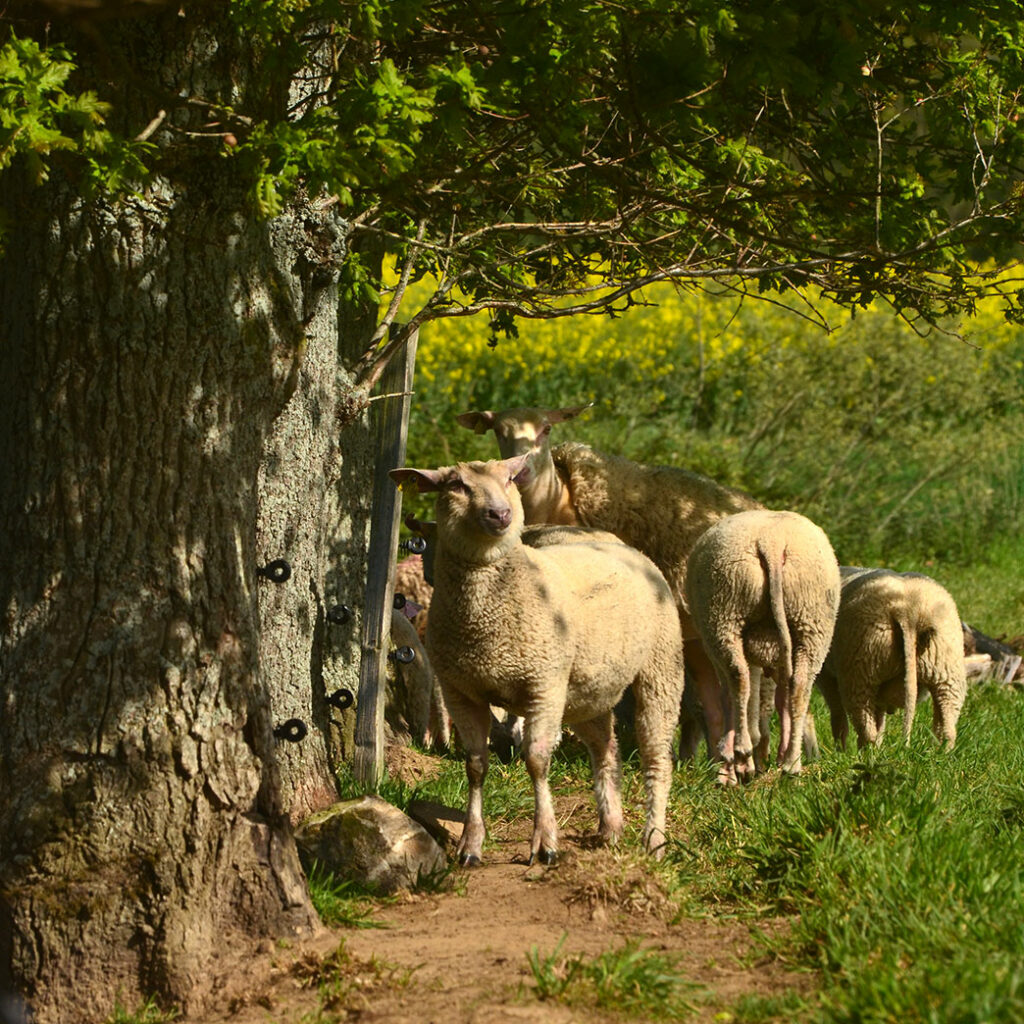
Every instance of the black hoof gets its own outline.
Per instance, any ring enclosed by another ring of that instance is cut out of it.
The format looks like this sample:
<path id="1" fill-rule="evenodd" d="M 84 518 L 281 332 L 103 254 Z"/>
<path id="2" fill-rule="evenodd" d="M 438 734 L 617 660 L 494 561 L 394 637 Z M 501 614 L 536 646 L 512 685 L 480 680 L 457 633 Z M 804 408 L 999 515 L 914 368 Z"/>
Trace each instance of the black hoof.
<path id="1" fill-rule="evenodd" d="M 531 854 L 528 866 L 532 866 L 535 860 L 539 859 L 542 864 L 549 866 L 556 864 L 558 855 L 557 851 L 543 848 L 535 855 Z"/>
<path id="2" fill-rule="evenodd" d="M 460 856 L 460 865 L 463 867 L 477 867 L 481 866 L 481 858 L 473 854 L 464 854 Z"/>

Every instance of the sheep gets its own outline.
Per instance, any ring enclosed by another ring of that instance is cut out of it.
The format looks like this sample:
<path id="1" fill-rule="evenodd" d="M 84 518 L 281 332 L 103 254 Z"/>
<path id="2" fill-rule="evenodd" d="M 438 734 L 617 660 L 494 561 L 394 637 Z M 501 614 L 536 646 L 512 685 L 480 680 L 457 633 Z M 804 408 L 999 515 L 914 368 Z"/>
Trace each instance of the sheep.
<path id="1" fill-rule="evenodd" d="M 490 704 L 505 707 L 524 718 L 523 755 L 535 789 L 535 814 L 529 861 L 553 862 L 558 851 L 557 828 L 547 778 L 551 757 L 567 724 L 590 749 L 601 839 L 612 842 L 623 829 L 620 770 L 612 709 L 630 683 L 637 701 L 637 732 L 646 785 L 645 848 L 657 857 L 662 854 L 671 763 L 671 738 L 683 684 L 682 645 L 674 603 L 663 577 L 646 557 L 617 541 L 590 540 L 531 549 L 522 543 L 523 509 L 515 481 L 527 458 L 503 461 L 461 463 L 435 470 L 407 468 L 390 471 L 395 482 L 437 493 L 437 546 L 427 648 L 464 748 L 469 791 L 467 820 L 457 850 L 462 865 L 480 864 L 484 834 L 482 787 L 487 771 Z"/>
<path id="2" fill-rule="evenodd" d="M 435 744 L 446 750 L 450 744 L 450 727 L 447 713 L 436 677 L 415 626 L 408 616 L 408 609 L 394 608 L 392 612 L 390 640 L 398 653 L 405 647 L 412 655 L 411 660 L 395 659 L 396 686 L 390 690 L 385 713 L 387 722 L 397 738 L 406 733 L 427 748 Z"/>
<path id="3" fill-rule="evenodd" d="M 948 750 L 955 742 L 959 715 L 966 695 L 963 632 L 956 605 L 949 592 L 929 576 L 888 570 L 843 566 L 841 600 L 831 649 L 817 682 L 830 708 L 833 738 L 845 749 L 849 716 L 853 721 L 860 747 L 881 742 L 886 714 L 904 708 L 903 733 L 909 743 L 916 706 L 922 686 L 933 700 L 933 732 Z"/>
<path id="4" fill-rule="evenodd" d="M 502 457 L 530 454 L 529 477 L 520 487 L 527 523 L 558 523 L 583 525 L 607 530 L 646 554 L 663 572 L 677 603 L 688 668 L 692 673 L 704 719 L 704 729 L 684 718 L 681 755 L 694 755 L 702 734 L 706 736 L 708 747 L 724 761 L 720 782 L 732 782 L 732 738 L 724 723 L 724 701 L 714 668 L 704 652 L 685 599 L 686 560 L 698 537 L 712 524 L 726 515 L 763 507 L 752 497 L 682 468 L 649 466 L 596 451 L 585 445 L 571 442 L 550 448 L 551 425 L 569 420 L 588 407 L 580 406 L 558 409 L 520 408 L 498 412 L 486 411 L 465 412 L 456 418 L 459 424 L 478 433 L 494 430 Z"/>
<path id="5" fill-rule="evenodd" d="M 410 530 L 420 535 L 428 544 L 421 556 L 416 555 L 417 563 L 409 568 L 409 572 L 414 574 L 413 585 L 422 600 L 428 602 L 432 594 L 434 553 L 436 549 L 436 522 L 420 520 L 410 514 L 405 517 L 405 523 Z M 591 540 L 602 540 L 618 544 L 618 538 L 605 532 L 581 527 L 536 525 L 523 528 L 522 541 L 527 546 L 540 547 L 561 543 L 575 543 Z M 508 761 L 522 748 L 522 719 L 500 708 L 492 708 L 491 745 L 502 760 Z M 425 636 L 428 611 L 425 607 L 414 619 L 421 638 Z M 438 702 L 446 717 L 442 696 L 438 694 Z M 449 735 L 446 731 L 443 741 L 447 747 Z M 406 559 L 398 564 L 399 568 L 411 560 Z M 422 584 L 414 578 L 416 574 L 422 579 Z"/>
<path id="6" fill-rule="evenodd" d="M 420 554 L 410 554 L 395 565 L 394 572 L 394 590 L 396 595 L 401 594 L 408 600 L 415 602 L 423 609 L 429 608 L 432 592 L 432 587 L 426 577 L 425 568 L 423 558 Z"/>
<path id="7" fill-rule="evenodd" d="M 728 699 L 729 727 L 734 733 L 735 773 L 746 778 L 754 772 L 753 750 L 767 727 L 765 702 L 760 699 L 751 668 L 758 667 L 775 680 L 775 701 L 782 722 L 778 760 L 786 774 L 800 773 L 805 720 L 813 683 L 829 651 L 839 602 L 840 578 L 838 562 L 826 534 L 810 520 L 794 512 L 757 509 L 722 518 L 699 537 L 689 557 L 685 585 L 689 610 Z M 760 716 L 753 738 L 750 726 Z"/>

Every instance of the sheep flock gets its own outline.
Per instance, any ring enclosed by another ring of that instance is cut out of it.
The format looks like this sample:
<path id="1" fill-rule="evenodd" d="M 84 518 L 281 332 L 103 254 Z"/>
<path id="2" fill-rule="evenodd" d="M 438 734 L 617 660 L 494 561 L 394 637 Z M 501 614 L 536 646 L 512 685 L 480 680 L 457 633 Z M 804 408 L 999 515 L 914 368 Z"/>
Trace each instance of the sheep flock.
<path id="1" fill-rule="evenodd" d="M 553 750 L 568 727 L 589 749 L 601 841 L 614 842 L 623 824 L 616 720 L 634 729 L 647 794 L 643 846 L 658 857 L 666 836 L 666 809 L 673 757 L 694 758 L 705 743 L 722 785 L 733 785 L 770 769 L 769 730 L 772 714 L 779 714 L 779 743 L 774 762 L 787 774 L 799 774 L 803 758 L 819 755 L 809 693 L 816 684 L 828 706 L 833 737 L 843 746 L 852 720 L 859 746 L 881 743 L 886 715 L 901 709 L 907 742 L 918 701 L 931 697 L 933 734 L 946 748 L 953 747 L 967 686 L 963 626 L 953 599 L 938 582 L 923 575 L 840 565 L 826 534 L 793 510 L 769 510 L 751 496 L 677 467 L 648 466 L 571 441 L 552 446 L 552 429 L 580 415 L 586 405 L 559 409 L 525 408 L 463 413 L 457 423 L 478 433 L 494 432 L 500 459 L 436 468 L 399 467 L 390 472 L 397 485 L 436 494 L 436 523 L 406 522 L 427 539 L 427 552 L 398 563 L 396 589 L 414 596 L 428 664 L 414 702 L 420 739 L 458 743 L 465 754 L 469 791 L 467 820 L 457 853 L 464 866 L 481 863 L 484 830 L 482 792 L 493 734 L 503 729 L 520 751 L 534 786 L 535 810 L 530 860 L 554 861 L 559 842 L 547 776 Z"/>

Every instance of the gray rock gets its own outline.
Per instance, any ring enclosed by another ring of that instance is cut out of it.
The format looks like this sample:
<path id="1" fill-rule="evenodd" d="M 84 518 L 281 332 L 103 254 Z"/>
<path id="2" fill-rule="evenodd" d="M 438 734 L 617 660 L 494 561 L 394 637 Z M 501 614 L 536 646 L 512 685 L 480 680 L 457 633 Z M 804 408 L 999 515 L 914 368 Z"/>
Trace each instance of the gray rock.
<path id="1" fill-rule="evenodd" d="M 339 802 L 305 819 L 296 830 L 296 842 L 307 866 L 315 859 L 322 868 L 384 894 L 414 887 L 426 878 L 437 875 L 446 869 L 447 863 L 443 850 L 422 827 L 401 811 L 380 798 L 371 795 L 354 800 Z"/>

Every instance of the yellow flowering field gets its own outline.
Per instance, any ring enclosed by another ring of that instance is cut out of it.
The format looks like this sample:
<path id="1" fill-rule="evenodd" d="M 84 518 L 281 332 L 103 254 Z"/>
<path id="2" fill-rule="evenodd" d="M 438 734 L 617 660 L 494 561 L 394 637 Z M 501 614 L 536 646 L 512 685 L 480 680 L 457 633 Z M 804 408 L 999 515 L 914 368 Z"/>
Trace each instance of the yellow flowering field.
<path id="1" fill-rule="evenodd" d="M 1015 528 L 1024 510 L 1024 332 L 1005 323 L 997 303 L 986 304 L 971 322 L 920 335 L 882 304 L 851 314 L 834 306 L 828 313 L 832 330 L 764 300 L 677 290 L 667 285 L 651 290 L 621 315 L 516 322 L 518 337 L 492 337 L 487 316 L 436 321 L 421 330 L 409 448 L 409 463 L 427 465 L 497 455 L 493 437 L 478 437 L 455 426 L 454 416 L 465 410 L 530 405 L 555 406 L 595 403 L 591 411 L 558 429 L 557 437 L 577 439 L 641 461 L 685 466 L 747 490 L 769 506 L 797 508 L 825 526 L 844 561 L 897 561 L 901 558 L 966 559 L 980 536 Z"/>

